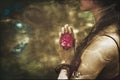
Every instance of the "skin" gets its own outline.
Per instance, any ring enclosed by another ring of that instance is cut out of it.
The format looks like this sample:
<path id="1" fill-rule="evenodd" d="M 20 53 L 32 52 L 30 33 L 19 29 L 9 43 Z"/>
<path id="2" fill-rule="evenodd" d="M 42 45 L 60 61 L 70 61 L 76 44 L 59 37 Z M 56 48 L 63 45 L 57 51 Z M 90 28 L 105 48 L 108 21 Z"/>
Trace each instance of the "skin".
<path id="1" fill-rule="evenodd" d="M 91 0 L 80 0 L 80 9 L 82 10 L 86 10 L 87 11 L 92 9 L 95 8 L 95 5 L 92 5 L 95 3 Z"/>
<path id="2" fill-rule="evenodd" d="M 80 0 L 80 9 L 83 11 L 88 11 L 92 12 L 95 18 L 96 22 L 97 22 L 102 14 L 100 14 L 101 10 L 101 7 L 96 4 L 95 3 L 93 0 Z"/>
<path id="3" fill-rule="evenodd" d="M 78 79 L 95 79 L 106 65 L 107 64 L 111 63 L 116 63 L 114 62 L 118 61 L 117 55 L 118 57 L 118 52 L 115 42 L 111 39 L 105 36 L 99 37 L 101 36 L 96 36 L 93 40 L 92 44 L 86 48 L 85 52 L 84 50 L 82 57 L 81 55 L 81 63 L 78 69 L 78 70 L 80 73 L 81 74 Z M 93 14 L 96 21 L 97 22 L 102 15 L 101 13 L 100 15 L 101 9 L 101 7 L 96 4 L 95 4 L 93 0 L 80 0 L 80 9 L 84 11 L 91 11 Z M 62 26 L 62 30 L 61 32 L 62 34 L 67 33 L 73 34 L 72 28 L 68 25 L 66 27 L 66 24 L 63 28 Z M 111 33 L 113 32 L 110 30 L 116 31 L 114 30 L 115 26 L 111 26 L 109 27 L 105 30 L 105 32 L 109 31 Z M 113 74 L 109 75 L 109 70 L 108 72 L 105 73 L 108 74 L 108 75 L 105 75 L 105 77 L 108 76 L 112 78 L 115 77 L 116 74 Z M 118 36 L 117 36 L 113 34 L 108 34 L 110 35 L 119 42 L 119 40 Z M 118 66 L 118 64 L 115 64 L 116 65 L 117 66 L 114 66 L 113 65 L 114 64 L 110 65 L 114 67 L 112 68 L 117 68 L 115 67 Z M 109 46 L 108 44 L 109 42 Z M 111 29 L 112 28 L 114 29 Z"/>

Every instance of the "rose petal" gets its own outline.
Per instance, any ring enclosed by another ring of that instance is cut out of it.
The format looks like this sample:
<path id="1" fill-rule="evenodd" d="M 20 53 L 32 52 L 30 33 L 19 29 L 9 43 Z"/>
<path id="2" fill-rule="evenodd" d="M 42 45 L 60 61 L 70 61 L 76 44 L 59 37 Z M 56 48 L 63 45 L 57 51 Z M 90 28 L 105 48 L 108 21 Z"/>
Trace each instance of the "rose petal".
<path id="1" fill-rule="evenodd" d="M 73 38 L 72 34 L 66 33 L 64 34 L 62 34 L 60 38 L 60 44 L 63 48 L 64 49 L 68 50 L 69 48 L 73 47 L 74 41 L 74 36 Z"/>

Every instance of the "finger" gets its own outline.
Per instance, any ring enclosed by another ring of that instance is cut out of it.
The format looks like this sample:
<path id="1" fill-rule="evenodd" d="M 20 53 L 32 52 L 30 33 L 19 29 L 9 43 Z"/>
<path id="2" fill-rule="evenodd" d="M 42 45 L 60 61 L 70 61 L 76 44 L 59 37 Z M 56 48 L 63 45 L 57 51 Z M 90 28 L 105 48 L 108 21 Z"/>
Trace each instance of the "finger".
<path id="1" fill-rule="evenodd" d="M 65 31 L 64 29 L 65 33 L 66 33 L 70 32 L 68 30 L 68 26 L 70 25 L 66 24 L 64 27 Z"/>
<path id="2" fill-rule="evenodd" d="M 64 34 L 65 32 L 64 27 L 62 27 L 61 30 L 61 34 Z"/>
<path id="3" fill-rule="evenodd" d="M 73 33 L 73 30 L 71 25 L 70 27 L 70 33 L 74 34 Z"/>
<path id="4" fill-rule="evenodd" d="M 70 27 L 68 27 L 69 33 L 72 34 L 72 28 Z"/>
<path id="5" fill-rule="evenodd" d="M 63 60 L 62 59 L 61 64 L 64 64 L 65 62 L 65 60 Z"/>

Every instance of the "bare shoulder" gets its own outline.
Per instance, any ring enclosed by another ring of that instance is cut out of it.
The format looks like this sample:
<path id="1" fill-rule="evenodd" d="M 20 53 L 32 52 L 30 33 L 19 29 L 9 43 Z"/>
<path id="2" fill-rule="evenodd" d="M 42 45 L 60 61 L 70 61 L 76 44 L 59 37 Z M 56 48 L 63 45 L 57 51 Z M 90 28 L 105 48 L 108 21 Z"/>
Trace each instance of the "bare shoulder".
<path id="1" fill-rule="evenodd" d="M 117 33 L 119 33 L 118 28 L 116 25 L 112 25 L 108 26 L 104 31 L 101 31 L 102 34 L 104 35 L 105 34 L 110 36 L 116 40 L 119 45 L 120 45 L 120 35 Z M 104 33 L 102 33 L 102 32 L 103 32 Z"/>
<path id="2" fill-rule="evenodd" d="M 84 53 L 87 54 L 93 54 L 91 55 L 95 54 L 99 56 L 100 56 L 103 61 L 109 61 L 114 59 L 112 58 L 116 58 L 118 55 L 118 49 L 116 44 L 114 40 L 106 36 L 100 36 L 96 37 L 86 49 Z"/>

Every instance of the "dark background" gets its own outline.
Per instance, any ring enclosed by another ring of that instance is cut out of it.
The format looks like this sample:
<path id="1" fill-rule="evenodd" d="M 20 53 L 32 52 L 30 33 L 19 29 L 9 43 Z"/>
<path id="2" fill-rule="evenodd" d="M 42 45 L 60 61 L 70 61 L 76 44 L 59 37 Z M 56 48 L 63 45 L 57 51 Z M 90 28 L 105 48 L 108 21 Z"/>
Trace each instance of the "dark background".
<path id="1" fill-rule="evenodd" d="M 94 20 L 93 21 L 93 16 L 88 12 L 84 12 L 80 11 L 79 6 L 80 6 L 79 1 L 80 0 L 0 0 L 0 80 L 31 80 L 56 79 L 57 75 L 54 70 L 57 65 L 60 64 L 61 60 L 66 59 L 68 59 L 68 63 L 70 60 L 70 58 L 66 58 L 72 56 L 70 55 L 62 55 L 60 54 L 64 53 L 59 50 L 59 33 L 61 29 L 61 27 L 65 25 L 66 24 L 73 26 L 73 27 L 77 41 L 78 39 L 78 44 L 87 35 L 91 28 Z M 23 42 L 26 37 L 29 38 L 28 44 L 23 48 L 19 48 L 22 49 L 22 52 L 18 53 L 13 52 L 14 49 L 16 49 L 16 46 L 21 44 L 21 42 Z M 22 29 L 16 29 L 15 25 L 17 21 L 19 21 L 23 24 L 25 28 L 21 30 Z"/>

